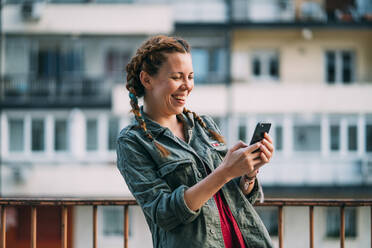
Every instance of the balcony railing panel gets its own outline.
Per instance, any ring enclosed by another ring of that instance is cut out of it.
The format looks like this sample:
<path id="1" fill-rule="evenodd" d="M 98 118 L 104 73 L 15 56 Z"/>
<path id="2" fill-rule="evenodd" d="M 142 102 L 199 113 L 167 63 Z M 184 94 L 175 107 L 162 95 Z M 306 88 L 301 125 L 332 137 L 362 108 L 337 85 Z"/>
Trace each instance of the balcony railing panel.
<path id="1" fill-rule="evenodd" d="M 2 248 L 6 248 L 6 207 L 13 206 L 31 206 L 31 247 L 36 248 L 36 231 L 37 221 L 36 217 L 38 207 L 45 206 L 61 206 L 62 216 L 61 214 L 62 222 L 62 247 L 67 247 L 67 206 L 78 206 L 87 205 L 93 207 L 93 247 L 97 248 L 97 206 L 120 205 L 124 207 L 124 248 L 128 247 L 129 228 L 128 211 L 129 206 L 138 205 L 134 199 L 98 199 L 58 198 L 0 198 L 1 228 L 0 243 Z M 340 226 L 340 247 L 345 247 L 345 207 L 353 207 L 369 206 L 371 215 L 370 217 L 371 221 L 370 240 L 372 248 L 372 199 L 354 200 L 356 199 L 267 199 L 262 203 L 256 203 L 255 206 L 274 206 L 278 207 L 278 222 L 279 248 L 284 247 L 284 227 L 283 208 L 289 206 L 305 206 L 309 207 L 309 248 L 314 247 L 314 207 L 326 206 L 331 207 L 339 207 L 341 219 Z"/>
<path id="2" fill-rule="evenodd" d="M 0 86 L 0 102 L 13 102 L 17 104 L 22 103 L 31 103 L 36 101 L 40 101 L 46 103 L 78 103 L 98 101 L 110 101 L 111 93 L 111 88 L 113 84 L 111 81 L 100 78 L 67 77 L 62 79 L 54 78 L 41 78 L 37 79 L 21 76 L 4 78 Z"/>

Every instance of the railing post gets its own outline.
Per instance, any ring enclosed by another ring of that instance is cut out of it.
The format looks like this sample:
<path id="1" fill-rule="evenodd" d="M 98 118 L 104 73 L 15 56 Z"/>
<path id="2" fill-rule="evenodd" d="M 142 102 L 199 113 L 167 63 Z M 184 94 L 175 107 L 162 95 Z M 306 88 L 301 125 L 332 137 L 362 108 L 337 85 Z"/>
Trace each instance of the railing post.
<path id="1" fill-rule="evenodd" d="M 283 248 L 283 206 L 279 206 L 278 209 L 278 227 L 279 243 L 279 248 Z"/>
<path id="2" fill-rule="evenodd" d="M 128 248 L 128 243 L 129 229 L 128 210 L 129 206 L 127 205 L 125 205 L 124 208 L 124 248 Z"/>
<path id="3" fill-rule="evenodd" d="M 340 247 L 342 248 L 346 247 L 344 246 L 345 240 L 345 208 L 346 207 L 342 206 L 340 208 L 340 219 L 341 217 L 340 226 Z"/>
<path id="4" fill-rule="evenodd" d="M 94 205 L 93 208 L 93 248 L 97 248 L 97 205 Z"/>
<path id="5" fill-rule="evenodd" d="M 62 206 L 62 212 L 61 231 L 62 229 L 61 237 L 62 245 L 61 243 L 62 248 L 67 248 L 67 216 L 67 208 L 66 206 Z"/>
<path id="6" fill-rule="evenodd" d="M 314 208 L 315 207 L 311 206 L 309 208 L 309 230 L 310 238 L 309 236 L 310 242 L 310 248 L 314 248 Z"/>
<path id="7" fill-rule="evenodd" d="M 6 248 L 6 210 L 5 205 L 1 206 L 0 205 L 1 209 L 1 244 L 0 242 L 1 248 Z"/>
<path id="8" fill-rule="evenodd" d="M 37 211 L 36 206 L 32 206 L 31 209 L 31 248 L 36 248 L 37 246 Z"/>

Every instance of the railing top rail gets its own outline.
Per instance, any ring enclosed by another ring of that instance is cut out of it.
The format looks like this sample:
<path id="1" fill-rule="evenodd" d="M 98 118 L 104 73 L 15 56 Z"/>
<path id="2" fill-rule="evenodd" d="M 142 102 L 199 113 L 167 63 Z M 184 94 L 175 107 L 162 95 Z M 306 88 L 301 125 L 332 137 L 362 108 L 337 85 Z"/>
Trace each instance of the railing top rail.
<path id="1" fill-rule="evenodd" d="M 88 198 L 68 198 L 64 197 L 46 198 L 26 198 L 10 197 L 8 198 L 0 198 L 0 205 L 10 205 L 14 206 L 19 205 L 57 206 L 68 205 L 131 205 L 138 205 L 135 199 L 130 197 L 116 198 L 98 198 L 94 197 Z M 263 203 L 258 202 L 254 205 L 259 206 L 337 206 L 372 206 L 372 196 L 371 199 L 316 199 L 272 198 L 265 199 Z"/>

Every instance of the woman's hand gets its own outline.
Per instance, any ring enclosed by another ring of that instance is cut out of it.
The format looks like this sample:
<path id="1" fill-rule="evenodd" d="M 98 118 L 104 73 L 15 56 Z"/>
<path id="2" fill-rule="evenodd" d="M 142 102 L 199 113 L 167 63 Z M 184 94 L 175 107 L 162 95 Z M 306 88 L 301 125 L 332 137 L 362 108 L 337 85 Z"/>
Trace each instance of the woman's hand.
<path id="1" fill-rule="evenodd" d="M 273 155 L 274 151 L 274 147 L 272 139 L 270 135 L 265 132 L 263 141 L 262 139 L 261 142 L 260 149 L 261 153 L 260 151 L 261 164 L 260 162 L 257 166 L 258 167 L 257 170 L 265 164 L 269 162 L 271 159 Z"/>
<path id="2" fill-rule="evenodd" d="M 236 177 L 246 174 L 251 177 L 256 175 L 260 167 L 269 162 L 272 156 L 274 149 L 272 142 L 272 139 L 266 132 L 263 140 L 254 144 L 250 146 L 241 141 L 228 150 L 220 169 L 224 169 L 229 180 Z"/>

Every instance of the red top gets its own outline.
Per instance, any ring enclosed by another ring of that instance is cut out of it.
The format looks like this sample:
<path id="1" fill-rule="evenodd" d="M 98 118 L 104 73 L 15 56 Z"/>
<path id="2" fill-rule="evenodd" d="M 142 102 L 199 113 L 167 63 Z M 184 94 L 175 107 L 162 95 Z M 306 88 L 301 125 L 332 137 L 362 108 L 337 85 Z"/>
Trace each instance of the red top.
<path id="1" fill-rule="evenodd" d="M 214 199 L 218 208 L 219 212 L 221 226 L 224 242 L 226 248 L 246 248 L 243 237 L 235 219 L 232 214 L 230 209 L 223 195 L 222 190 L 220 190 L 214 195 Z M 208 174 L 210 173 L 210 169 L 206 166 L 205 167 Z"/>
<path id="2" fill-rule="evenodd" d="M 221 228 L 225 245 L 226 248 L 244 248 L 246 247 L 240 230 L 225 200 L 221 190 L 214 195 L 214 198 L 217 205 L 219 212 L 220 220 L 221 224 Z"/>

